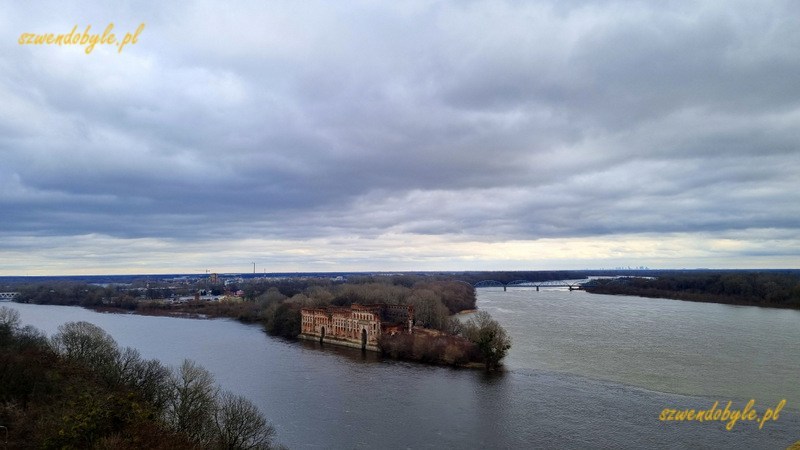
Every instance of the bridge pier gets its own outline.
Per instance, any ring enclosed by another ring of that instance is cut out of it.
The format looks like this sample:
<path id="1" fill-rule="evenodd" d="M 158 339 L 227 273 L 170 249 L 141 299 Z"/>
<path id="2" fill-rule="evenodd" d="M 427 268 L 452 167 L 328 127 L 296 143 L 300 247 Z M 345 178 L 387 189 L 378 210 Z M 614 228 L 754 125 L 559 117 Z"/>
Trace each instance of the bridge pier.
<path id="1" fill-rule="evenodd" d="M 536 291 L 539 292 L 539 286 L 536 286 Z"/>
<path id="2" fill-rule="evenodd" d="M 503 287 L 505 293 L 507 290 L 507 286 L 505 285 Z"/>

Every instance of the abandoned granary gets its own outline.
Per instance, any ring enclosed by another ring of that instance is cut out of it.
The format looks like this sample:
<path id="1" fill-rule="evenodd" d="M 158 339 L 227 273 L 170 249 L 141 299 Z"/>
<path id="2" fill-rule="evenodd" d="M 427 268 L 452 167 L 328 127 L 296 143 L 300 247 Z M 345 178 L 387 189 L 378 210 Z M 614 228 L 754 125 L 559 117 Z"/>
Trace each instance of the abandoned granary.
<path id="1" fill-rule="evenodd" d="M 346 346 L 368 350 L 378 351 L 378 339 L 383 334 L 412 333 L 414 318 L 414 310 L 412 305 L 389 305 L 385 304 L 371 305 L 352 304 L 349 308 L 302 308 L 301 313 L 301 331 L 300 338 L 321 341 L 319 342 Z"/>

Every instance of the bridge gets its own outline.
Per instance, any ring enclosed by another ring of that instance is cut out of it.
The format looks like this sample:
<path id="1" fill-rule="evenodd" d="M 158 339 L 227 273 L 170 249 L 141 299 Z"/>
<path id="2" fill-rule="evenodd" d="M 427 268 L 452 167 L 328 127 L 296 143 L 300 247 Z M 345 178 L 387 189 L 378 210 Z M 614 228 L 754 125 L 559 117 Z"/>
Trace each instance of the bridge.
<path id="1" fill-rule="evenodd" d="M 498 287 L 502 287 L 505 292 L 508 287 L 534 287 L 538 292 L 542 287 L 547 288 L 568 288 L 570 291 L 583 289 L 582 285 L 590 280 L 587 279 L 574 281 L 568 280 L 532 281 L 528 280 L 516 280 L 505 283 L 494 280 L 484 280 L 477 282 L 474 286 L 475 288 Z"/>
<path id="2" fill-rule="evenodd" d="M 19 292 L 0 292 L 0 301 L 10 301 L 19 296 Z"/>

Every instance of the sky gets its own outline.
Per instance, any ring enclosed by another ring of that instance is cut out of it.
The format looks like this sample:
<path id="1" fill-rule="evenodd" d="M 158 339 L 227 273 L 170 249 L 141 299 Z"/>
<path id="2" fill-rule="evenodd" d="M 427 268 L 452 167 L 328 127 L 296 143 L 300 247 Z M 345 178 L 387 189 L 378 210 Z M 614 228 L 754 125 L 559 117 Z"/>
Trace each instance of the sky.
<path id="1" fill-rule="evenodd" d="M 528 270 L 634 267 L 667 268 L 799 268 L 800 252 L 800 2 L 790 1 L 422 1 L 310 1 L 5 2 L 0 18 L 0 275 L 253 272 L 321 271 Z M 19 44 L 24 34 L 69 33 L 101 34 L 111 23 L 118 42 L 144 24 L 134 44 L 62 45 Z"/>

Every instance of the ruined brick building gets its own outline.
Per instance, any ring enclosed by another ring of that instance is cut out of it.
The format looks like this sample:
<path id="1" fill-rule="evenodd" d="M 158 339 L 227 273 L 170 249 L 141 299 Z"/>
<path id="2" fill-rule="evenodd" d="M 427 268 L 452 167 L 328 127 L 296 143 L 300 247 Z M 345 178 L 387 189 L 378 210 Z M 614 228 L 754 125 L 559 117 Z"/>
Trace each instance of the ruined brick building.
<path id="1" fill-rule="evenodd" d="M 299 337 L 304 339 L 317 340 L 321 342 L 369 350 L 378 351 L 378 338 L 383 334 L 412 333 L 414 318 L 414 310 L 412 305 L 364 305 L 354 304 L 347 308 L 343 307 L 315 308 L 302 308 L 301 313 L 301 333 Z"/>

